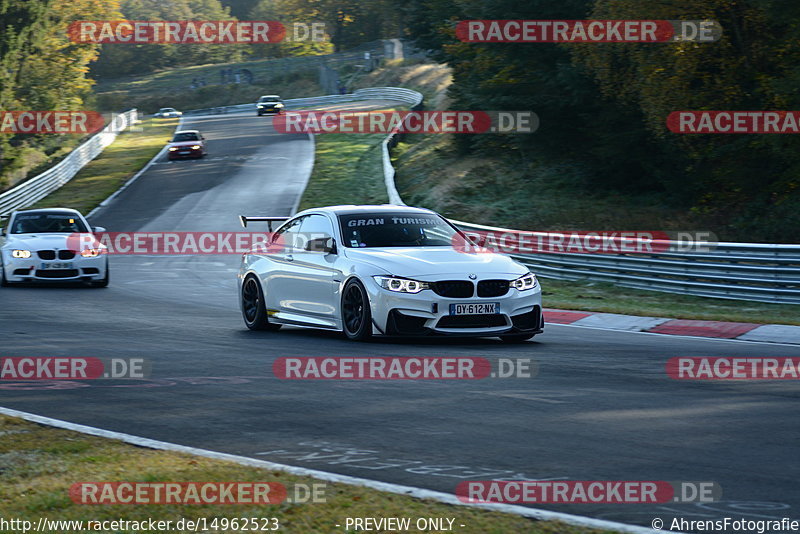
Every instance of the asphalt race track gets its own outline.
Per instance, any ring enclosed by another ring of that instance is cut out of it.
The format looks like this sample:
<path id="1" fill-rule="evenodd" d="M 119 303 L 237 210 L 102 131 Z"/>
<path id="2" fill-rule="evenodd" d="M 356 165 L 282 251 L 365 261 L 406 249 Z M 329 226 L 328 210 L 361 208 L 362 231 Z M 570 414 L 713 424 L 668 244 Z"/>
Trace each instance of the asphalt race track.
<path id="1" fill-rule="evenodd" d="M 715 481 L 723 488 L 723 502 L 708 504 L 628 505 L 545 505 L 541 508 L 648 526 L 654 517 L 776 519 L 800 516 L 800 489 L 791 466 L 796 464 L 800 432 L 796 412 L 799 396 L 796 382 L 689 382 L 670 380 L 663 367 L 674 356 L 800 356 L 800 349 L 792 346 L 622 332 L 553 325 L 529 343 L 513 346 L 494 340 L 377 341 L 360 344 L 346 341 L 333 333 L 287 328 L 276 333 L 247 331 L 239 314 L 235 278 L 240 256 L 111 256 L 111 286 L 105 290 L 76 287 L 17 287 L 0 289 L 2 356 L 146 357 L 152 364 L 152 377 L 145 381 L 1 382 L 1 406 L 54 418 L 165 441 L 322 470 L 453 493 L 459 481 L 482 479 L 537 479 Z M 208 139 L 210 155 L 202 161 L 157 162 L 91 221 L 112 231 L 239 231 L 238 215 L 289 215 L 301 193 L 313 158 L 313 146 L 307 136 L 274 133 L 270 119 L 250 113 L 185 119 L 183 127 L 200 129 Z M 476 381 L 282 381 L 272 377 L 271 362 L 282 356 L 479 356 L 487 358 L 530 358 L 538 362 L 538 376 L 528 379 L 488 379 Z"/>

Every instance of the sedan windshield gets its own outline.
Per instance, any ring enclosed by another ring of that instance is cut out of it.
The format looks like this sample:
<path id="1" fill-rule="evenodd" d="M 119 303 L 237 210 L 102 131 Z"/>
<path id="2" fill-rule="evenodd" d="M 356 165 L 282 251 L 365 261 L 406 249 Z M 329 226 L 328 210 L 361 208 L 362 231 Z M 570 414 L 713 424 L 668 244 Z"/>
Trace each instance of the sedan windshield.
<path id="1" fill-rule="evenodd" d="M 278 97 L 262 97 L 260 100 L 260 102 L 280 102 L 280 98 Z"/>
<path id="2" fill-rule="evenodd" d="M 402 212 L 343 214 L 338 216 L 340 223 L 345 246 L 355 248 L 388 247 L 432 247 L 452 246 L 454 237 L 458 233 L 452 226 L 439 216 L 432 214 Z"/>
<path id="3" fill-rule="evenodd" d="M 196 141 L 199 140 L 198 134 L 191 132 L 187 132 L 185 133 L 179 133 L 174 136 L 173 141 L 174 142 Z"/>
<path id="4" fill-rule="evenodd" d="M 73 215 L 61 213 L 36 213 L 34 214 L 19 214 L 15 217 L 9 232 L 11 234 L 48 233 L 66 233 L 87 232 L 89 231 L 85 224 L 78 218 Z"/>

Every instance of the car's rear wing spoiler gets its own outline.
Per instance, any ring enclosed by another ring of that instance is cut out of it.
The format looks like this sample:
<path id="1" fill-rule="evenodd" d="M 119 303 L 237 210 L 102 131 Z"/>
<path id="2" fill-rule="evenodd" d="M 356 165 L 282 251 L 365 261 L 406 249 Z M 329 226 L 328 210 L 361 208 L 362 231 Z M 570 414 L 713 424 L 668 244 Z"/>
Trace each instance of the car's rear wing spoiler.
<path id="1" fill-rule="evenodd" d="M 284 222 L 290 219 L 290 217 L 272 217 L 254 216 L 252 217 L 241 215 L 239 217 L 243 227 L 247 227 L 248 222 L 268 222 L 268 230 L 271 232 L 273 229 L 273 223 L 279 222 L 280 223 Z"/>

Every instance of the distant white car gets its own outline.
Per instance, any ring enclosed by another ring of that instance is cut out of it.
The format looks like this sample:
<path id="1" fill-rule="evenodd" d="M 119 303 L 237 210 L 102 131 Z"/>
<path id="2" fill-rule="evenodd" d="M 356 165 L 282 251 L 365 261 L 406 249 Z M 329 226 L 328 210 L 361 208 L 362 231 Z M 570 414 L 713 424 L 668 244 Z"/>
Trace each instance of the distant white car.
<path id="1" fill-rule="evenodd" d="M 154 114 L 154 117 L 159 118 L 177 118 L 182 116 L 182 112 L 178 111 L 173 108 L 162 108 Z"/>
<path id="2" fill-rule="evenodd" d="M 271 113 L 274 114 L 279 114 L 283 112 L 285 106 L 280 96 L 276 95 L 262 95 L 256 103 L 257 109 L 257 115 L 260 116 Z"/>
<path id="3" fill-rule="evenodd" d="M 91 234 L 106 231 L 101 227 L 91 228 L 85 218 L 77 210 L 61 208 L 16 211 L 11 214 L 7 225 L 0 234 L 0 285 L 7 286 L 13 283 L 42 281 L 53 282 L 61 281 L 66 282 L 84 281 L 95 287 L 106 287 L 109 282 L 109 274 L 107 248 L 98 242 L 88 247 L 80 245 L 86 241 L 79 238 L 81 234 L 91 237 L 90 242 L 95 240 Z"/>
<path id="4" fill-rule="evenodd" d="M 241 217 L 243 226 L 250 222 L 283 222 L 267 246 L 255 246 L 243 256 L 238 276 L 240 305 L 246 327 L 255 330 L 278 330 L 283 324 L 343 331 L 349 339 L 364 340 L 373 335 L 400 336 L 444 335 L 498 337 L 507 342 L 520 342 L 531 338 L 543 329 L 541 290 L 536 277 L 527 267 L 502 254 L 459 250 L 453 243 L 468 239 L 443 217 L 429 210 L 396 206 L 357 206 L 349 205 L 306 210 L 289 219 L 284 217 Z"/>

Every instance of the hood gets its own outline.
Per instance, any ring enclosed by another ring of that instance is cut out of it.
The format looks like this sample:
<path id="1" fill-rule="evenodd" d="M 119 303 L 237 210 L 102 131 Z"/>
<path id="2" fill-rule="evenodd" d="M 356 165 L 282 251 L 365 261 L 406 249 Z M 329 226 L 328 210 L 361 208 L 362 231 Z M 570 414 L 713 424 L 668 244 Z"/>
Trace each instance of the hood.
<path id="1" fill-rule="evenodd" d="M 3 248 L 17 248 L 35 251 L 40 250 L 51 250 L 56 249 L 61 250 L 70 249 L 74 250 L 78 248 L 68 246 L 68 238 L 77 234 L 67 233 L 37 233 L 35 234 L 11 234 L 6 236 L 6 241 Z M 77 241 L 75 241 L 74 245 L 77 245 Z"/>
<path id="2" fill-rule="evenodd" d="M 384 248 L 344 248 L 344 255 L 352 260 L 368 263 L 390 274 L 405 277 L 419 277 L 423 279 L 428 276 L 452 275 L 465 278 L 469 273 L 474 273 L 483 279 L 483 275 L 491 275 L 507 277 L 511 279 L 529 273 L 528 269 L 507 256 L 495 253 L 470 253 L 460 252 L 450 247 L 417 247 L 401 248 L 388 247 Z"/>

